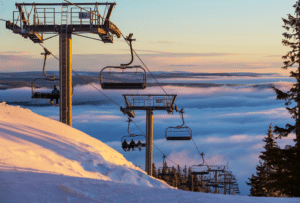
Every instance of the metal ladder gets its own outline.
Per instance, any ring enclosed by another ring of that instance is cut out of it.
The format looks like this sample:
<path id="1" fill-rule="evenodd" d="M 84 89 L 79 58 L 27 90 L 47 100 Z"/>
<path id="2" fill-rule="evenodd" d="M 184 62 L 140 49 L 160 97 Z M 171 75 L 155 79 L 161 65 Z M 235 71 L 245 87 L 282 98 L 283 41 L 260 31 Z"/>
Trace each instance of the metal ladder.
<path id="1" fill-rule="evenodd" d="M 68 23 L 69 9 L 69 5 L 65 4 L 62 5 L 61 18 L 61 25 L 66 25 L 67 28 Z"/>

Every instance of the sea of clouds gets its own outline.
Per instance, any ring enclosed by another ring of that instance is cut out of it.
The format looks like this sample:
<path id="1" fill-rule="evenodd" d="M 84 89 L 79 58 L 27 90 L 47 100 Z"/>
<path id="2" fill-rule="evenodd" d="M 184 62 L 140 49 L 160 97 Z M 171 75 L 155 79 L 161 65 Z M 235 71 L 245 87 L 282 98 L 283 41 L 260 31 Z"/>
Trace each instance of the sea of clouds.
<path id="1" fill-rule="evenodd" d="M 193 130 L 193 138 L 200 152 L 205 152 L 205 163 L 227 165 L 237 177 L 241 192 L 245 195 L 249 194 L 249 187 L 244 183 L 255 171 L 255 167 L 258 163 L 260 152 L 264 150 L 262 140 L 268 131 L 269 125 L 284 127 L 288 123 L 294 123 L 284 105 L 284 101 L 276 100 L 276 94 L 269 85 L 249 85 L 239 86 L 226 86 L 205 88 L 189 87 L 163 86 L 169 94 L 178 94 L 176 105 L 180 108 L 184 108 L 185 114 L 185 122 Z M 130 161 L 144 169 L 145 150 L 132 152 L 124 152 L 121 147 L 121 138 L 127 134 L 127 117 L 120 111 L 120 107 L 89 85 L 75 86 L 73 98 L 73 127 L 78 129 L 106 143 L 120 152 Z M 190 166 L 202 163 L 202 161 L 196 148 L 192 141 L 165 141 L 165 129 L 171 126 L 177 126 L 182 124 L 179 114 L 169 115 L 164 111 L 155 111 L 154 116 L 154 138 L 153 161 L 159 168 L 162 164 L 162 154 L 159 149 L 167 156 L 167 163 L 171 166 L 176 164 Z M 12 103 L 21 101 L 33 104 L 38 104 L 30 98 L 31 88 L 21 88 L 0 91 L 0 99 Z M 38 107 L 33 105 L 25 107 L 37 113 L 59 121 L 59 109 L 52 106 Z M 104 93 L 123 107 L 125 102 L 121 94 L 136 93 L 138 91 L 102 91 L 100 85 L 94 84 Z M 135 123 L 145 132 L 146 117 L 144 111 L 136 111 Z M 275 83 L 273 79 L 271 84 L 283 90 L 288 90 L 293 83 L 278 79 Z M 148 94 L 164 94 L 160 87 L 151 87 L 137 93 Z M 282 148 L 288 144 L 293 145 L 293 135 L 277 141 Z M 130 130 L 132 134 L 143 134 L 140 130 L 132 124 Z"/>

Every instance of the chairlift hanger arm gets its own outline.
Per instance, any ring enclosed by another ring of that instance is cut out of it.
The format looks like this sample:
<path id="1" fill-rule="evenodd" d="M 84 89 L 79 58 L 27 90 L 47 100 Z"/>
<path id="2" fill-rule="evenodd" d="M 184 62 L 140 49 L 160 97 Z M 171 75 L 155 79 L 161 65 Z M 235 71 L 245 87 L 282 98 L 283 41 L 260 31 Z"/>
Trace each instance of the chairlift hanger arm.
<path id="1" fill-rule="evenodd" d="M 43 70 L 43 74 L 48 78 L 52 80 L 56 79 L 55 78 L 55 76 L 50 76 L 46 74 L 45 69 L 46 64 L 47 56 L 53 54 L 51 52 L 44 47 L 44 49 L 45 53 L 42 53 L 40 54 L 45 56 L 44 59 Z"/>
<path id="2" fill-rule="evenodd" d="M 132 39 L 133 33 L 130 33 L 129 36 L 128 36 L 124 39 L 127 41 L 129 41 L 130 48 L 131 54 L 131 61 L 129 63 L 125 64 L 121 64 L 121 66 L 127 66 L 131 64 L 133 62 L 134 58 L 132 46 L 132 41 L 134 41 L 137 39 Z"/>
<path id="3" fill-rule="evenodd" d="M 130 133 L 130 124 L 132 120 L 133 119 L 128 118 L 128 122 L 127 120 L 128 124 L 128 134 L 134 137 L 137 135 Z"/>

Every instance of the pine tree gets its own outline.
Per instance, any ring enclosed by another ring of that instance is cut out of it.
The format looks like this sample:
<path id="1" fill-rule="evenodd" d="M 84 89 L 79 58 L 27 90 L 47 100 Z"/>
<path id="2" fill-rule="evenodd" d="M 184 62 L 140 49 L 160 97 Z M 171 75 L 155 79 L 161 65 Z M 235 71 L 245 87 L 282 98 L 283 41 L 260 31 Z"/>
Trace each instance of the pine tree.
<path id="1" fill-rule="evenodd" d="M 171 172 L 173 175 L 171 179 L 171 185 L 174 187 L 178 187 L 178 181 L 177 172 L 174 166 L 173 165 Z"/>
<path id="2" fill-rule="evenodd" d="M 154 162 L 152 165 L 152 175 L 154 178 L 158 178 L 158 176 L 155 164 Z"/>
<path id="3" fill-rule="evenodd" d="M 262 140 L 266 143 L 264 147 L 265 151 L 261 152 L 261 155 L 259 156 L 260 160 L 260 162 L 259 160 L 260 165 L 257 165 L 256 170 L 257 170 L 256 175 L 253 174 L 251 178 L 249 178 L 250 182 L 246 184 L 251 185 L 251 187 L 250 191 L 252 196 L 276 196 L 276 195 L 275 191 L 279 188 L 275 186 L 279 182 L 275 175 L 278 167 L 279 153 L 279 148 L 274 138 L 272 127 L 272 123 L 271 123 L 266 137 Z"/>
<path id="4" fill-rule="evenodd" d="M 188 169 L 188 178 L 187 176 L 189 187 L 189 191 L 194 191 L 194 176 L 191 174 L 192 170 L 190 166 Z"/>
<path id="5" fill-rule="evenodd" d="M 169 184 L 170 180 L 170 178 L 171 177 L 167 176 L 168 172 L 168 166 L 166 161 L 163 163 L 162 174 L 165 174 L 162 176 L 162 180 L 163 180 L 167 183 Z"/>
<path id="6" fill-rule="evenodd" d="M 277 95 L 277 99 L 281 100 L 285 100 L 286 108 L 295 120 L 295 124 L 286 124 L 285 128 L 275 126 L 274 133 L 278 134 L 278 138 L 287 137 L 289 134 L 294 133 L 296 134 L 295 143 L 295 147 L 291 148 L 292 153 L 285 153 L 288 157 L 284 158 L 285 161 L 289 160 L 293 162 L 285 164 L 290 167 L 285 169 L 284 170 L 290 180 L 289 187 L 284 187 L 282 192 L 287 194 L 290 196 L 300 196 L 300 188 L 296 185 L 292 185 L 300 182 L 300 170 L 298 170 L 300 167 L 300 119 L 299 115 L 300 111 L 300 79 L 299 75 L 300 71 L 300 25 L 299 21 L 300 13 L 300 1 L 298 0 L 293 7 L 295 8 L 295 16 L 289 14 L 287 19 L 283 19 L 284 24 L 283 28 L 284 28 L 288 31 L 282 34 L 286 38 L 282 40 L 283 45 L 292 48 L 287 54 L 282 57 L 285 61 L 283 62 L 284 64 L 283 69 L 296 66 L 297 68 L 296 70 L 290 72 L 290 77 L 295 78 L 297 82 L 293 86 L 288 92 L 284 92 L 274 87 L 273 88 Z M 295 106 L 289 107 L 293 102 L 295 102 Z M 293 156 L 294 158 L 290 157 Z"/>

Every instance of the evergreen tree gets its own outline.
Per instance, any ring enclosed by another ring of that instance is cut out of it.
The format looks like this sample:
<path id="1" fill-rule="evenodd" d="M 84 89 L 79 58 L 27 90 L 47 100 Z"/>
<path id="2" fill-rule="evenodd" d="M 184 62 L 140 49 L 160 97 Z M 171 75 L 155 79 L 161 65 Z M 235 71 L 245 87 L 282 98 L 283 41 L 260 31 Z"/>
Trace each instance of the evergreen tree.
<path id="1" fill-rule="evenodd" d="M 159 167 L 158 171 L 158 179 L 161 179 L 162 181 L 162 176 L 160 175 L 159 174 L 163 173 L 162 172 L 160 168 Z"/>
<path id="2" fill-rule="evenodd" d="M 293 7 L 295 8 L 295 16 L 289 14 L 287 19 L 283 19 L 284 24 L 283 28 L 284 28 L 288 31 L 283 34 L 284 38 L 282 41 L 283 45 L 292 48 L 287 54 L 282 57 L 285 61 L 284 62 L 283 69 L 287 69 L 290 67 L 298 67 L 295 71 L 290 71 L 290 77 L 295 78 L 297 82 L 293 86 L 288 92 L 284 92 L 274 87 L 273 88 L 277 95 L 277 99 L 281 100 L 285 100 L 286 109 L 288 110 L 292 118 L 296 120 L 294 124 L 287 124 L 284 128 L 276 126 L 275 127 L 274 133 L 278 134 L 278 138 L 287 137 L 289 134 L 294 133 L 296 134 L 295 143 L 295 147 L 290 149 L 291 153 L 283 153 L 286 155 L 291 157 L 284 157 L 284 162 L 289 160 L 293 162 L 287 162 L 286 164 L 289 168 L 283 169 L 287 176 L 286 178 L 290 179 L 289 187 L 284 187 L 278 188 L 282 192 L 290 196 L 300 196 L 300 187 L 296 184 L 300 182 L 300 140 L 300 119 L 299 115 L 300 111 L 300 97 L 299 93 L 300 89 L 300 79 L 299 75 L 300 71 L 300 26 L 299 22 L 300 12 L 300 1 L 298 0 Z M 293 101 L 295 106 L 291 107 Z"/>
<path id="3" fill-rule="evenodd" d="M 257 172 L 255 177 L 254 173 L 251 178 L 249 178 L 250 182 L 246 184 L 251 185 L 251 189 L 250 192 L 252 196 L 276 196 L 275 191 L 276 191 L 276 187 L 274 183 L 278 183 L 274 175 L 270 175 L 276 173 L 277 166 L 279 149 L 276 142 L 274 138 L 272 127 L 272 123 L 271 123 L 266 137 L 263 140 L 265 143 L 264 149 L 267 150 L 260 153 L 263 153 L 259 156 L 260 160 L 259 163 L 261 164 L 256 167 Z"/>
<path id="4" fill-rule="evenodd" d="M 181 168 L 178 164 L 177 166 L 177 170 L 178 184 L 178 188 L 179 186 L 182 182 L 183 176 L 182 175 Z"/>
<path id="5" fill-rule="evenodd" d="M 158 178 L 158 176 L 155 164 L 154 162 L 152 165 L 152 175 L 154 178 Z"/>
<path id="6" fill-rule="evenodd" d="M 167 175 L 169 174 L 167 162 L 165 161 L 163 164 L 162 174 L 163 174 L 162 178 L 160 178 L 166 182 L 166 183 L 170 184 L 170 177 Z"/>
<path id="7" fill-rule="evenodd" d="M 184 169 L 183 170 L 183 178 L 185 178 L 185 180 L 188 176 L 187 166 L 185 165 Z"/>
<path id="8" fill-rule="evenodd" d="M 174 166 L 173 165 L 171 172 L 173 175 L 171 179 L 171 185 L 174 187 L 178 187 L 178 181 L 177 172 Z"/>
<path id="9" fill-rule="evenodd" d="M 188 177 L 189 191 L 194 191 L 194 176 L 191 174 L 192 170 L 190 166 L 188 169 L 188 175 L 187 179 Z"/>

